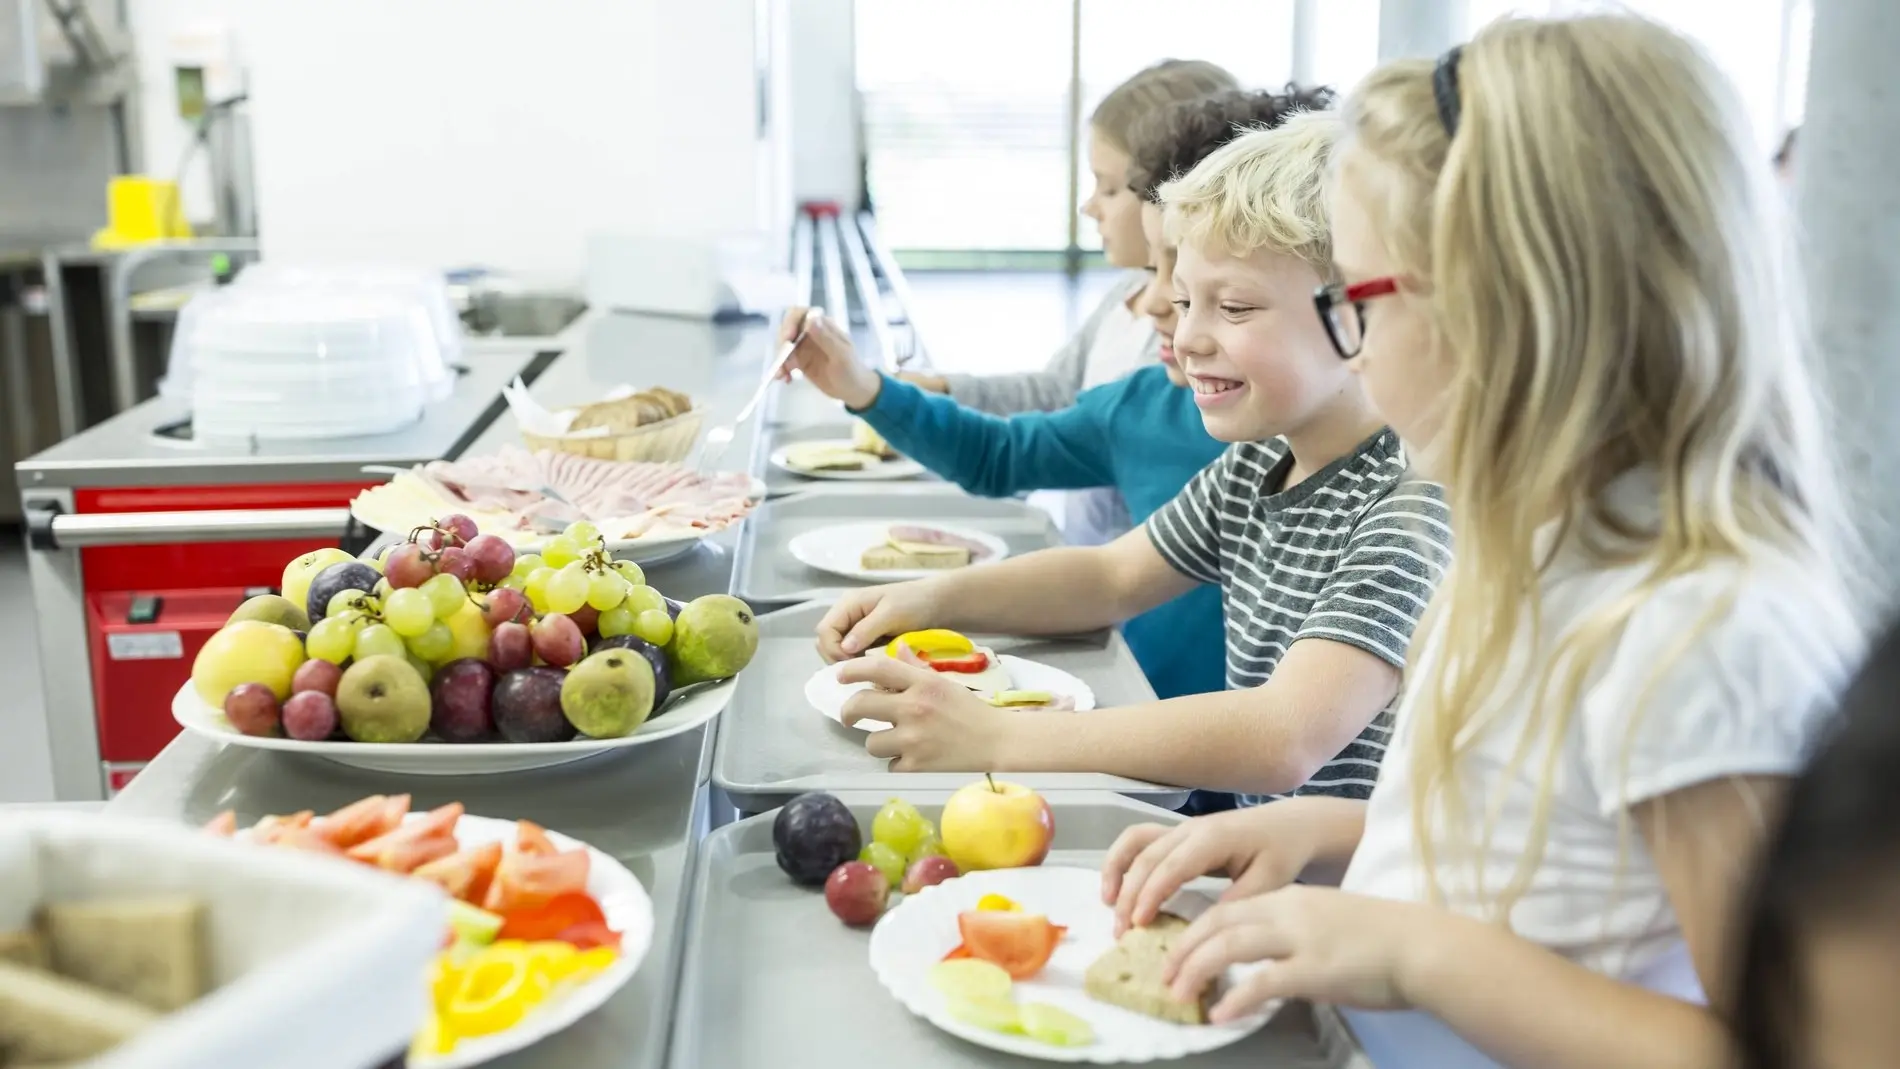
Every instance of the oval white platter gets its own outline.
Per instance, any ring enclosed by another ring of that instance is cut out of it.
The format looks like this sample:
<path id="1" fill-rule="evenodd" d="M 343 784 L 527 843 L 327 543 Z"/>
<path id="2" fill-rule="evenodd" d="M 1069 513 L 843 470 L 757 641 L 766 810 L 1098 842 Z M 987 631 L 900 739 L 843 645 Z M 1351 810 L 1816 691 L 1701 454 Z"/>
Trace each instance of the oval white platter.
<path id="1" fill-rule="evenodd" d="M 736 679 L 699 685 L 677 690 L 663 710 L 648 718 L 633 734 L 621 738 L 599 739 L 580 737 L 564 742 L 540 743 L 489 742 L 453 744 L 427 740 L 414 743 L 362 743 L 347 741 L 306 742 L 282 737 L 249 736 L 234 730 L 221 710 L 205 703 L 188 680 L 175 696 L 172 705 L 173 717 L 184 729 L 215 742 L 251 748 L 312 755 L 357 768 L 413 775 L 456 775 L 501 773 L 558 765 L 602 753 L 639 746 L 688 731 L 710 721 L 725 708 L 736 686 Z"/>
<path id="2" fill-rule="evenodd" d="M 894 582 L 932 577 L 954 569 L 866 569 L 860 565 L 865 549 L 884 544 L 893 526 L 914 526 L 942 532 L 980 543 L 990 554 L 973 563 L 991 563 L 1009 557 L 1008 543 L 993 534 L 955 525 L 935 523 L 898 524 L 870 522 L 825 526 L 796 535 L 787 545 L 787 550 L 796 560 L 820 571 L 870 583 Z"/>
<path id="3" fill-rule="evenodd" d="M 914 478 L 925 473 L 924 467 L 916 461 L 902 457 L 890 460 L 875 460 L 858 470 L 811 470 L 793 465 L 789 460 L 789 455 L 794 448 L 833 447 L 843 450 L 853 450 L 853 443 L 848 439 L 814 441 L 782 446 L 772 452 L 769 457 L 771 463 L 782 470 L 805 478 L 844 481 L 884 481 Z"/>
<path id="4" fill-rule="evenodd" d="M 1160 1020 L 1094 1000 L 1082 989 L 1086 968 L 1115 944 L 1113 910 L 1101 901 L 1101 877 L 1097 870 L 1059 866 L 976 871 L 906 896 L 877 922 L 869 942 L 869 962 L 880 983 L 905 1007 L 937 1027 L 970 1042 L 999 1051 L 1049 1061 L 1103 1064 L 1136 1063 L 1184 1057 L 1226 1047 L 1265 1026 L 1278 1005 L 1229 1024 L 1185 1025 Z M 1032 979 L 1016 982 L 1011 995 L 1018 1003 L 1043 1002 L 1067 1010 L 1088 1022 L 1096 1035 L 1093 1043 L 1071 1047 L 1055 1046 L 1021 1035 L 995 1032 L 961 1022 L 948 1014 L 943 996 L 927 981 L 930 968 L 961 941 L 956 914 L 975 909 L 979 898 L 986 893 L 999 893 L 1069 929 L 1048 964 Z M 1229 969 L 1229 981 L 1247 971 L 1246 966 Z"/>
<path id="5" fill-rule="evenodd" d="M 1007 654 L 996 657 L 1010 677 L 1010 689 L 1047 691 L 1073 697 L 1077 713 L 1095 708 L 1095 696 L 1087 684 L 1073 675 L 1055 667 Z M 829 719 L 841 723 L 843 707 L 851 695 L 871 687 L 868 683 L 844 684 L 836 676 L 843 662 L 822 667 L 806 681 L 805 696 L 811 705 Z M 886 731 L 891 725 L 882 721 L 862 720 L 851 726 L 866 732 Z M 882 646 L 864 655 L 885 656 Z"/>

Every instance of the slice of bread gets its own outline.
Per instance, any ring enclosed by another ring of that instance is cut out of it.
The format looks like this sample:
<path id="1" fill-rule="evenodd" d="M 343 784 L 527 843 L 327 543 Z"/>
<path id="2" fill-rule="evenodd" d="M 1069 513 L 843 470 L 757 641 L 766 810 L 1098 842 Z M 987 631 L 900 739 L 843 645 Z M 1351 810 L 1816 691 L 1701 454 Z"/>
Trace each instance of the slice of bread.
<path id="1" fill-rule="evenodd" d="M 1205 1024 L 1215 993 L 1212 983 L 1193 1002 L 1174 999 L 1161 975 L 1169 951 L 1190 924 L 1185 918 L 1163 912 L 1150 926 L 1129 929 L 1115 945 L 1087 968 L 1084 980 L 1085 992 L 1094 999 L 1141 1014 L 1180 1024 Z"/>
<path id="2" fill-rule="evenodd" d="M 854 471 L 861 470 L 876 462 L 876 458 L 868 454 L 827 443 L 811 443 L 790 447 L 785 456 L 786 463 L 793 468 L 804 471 Z"/>
<path id="3" fill-rule="evenodd" d="M 611 433 L 628 433 L 641 427 L 675 417 L 691 410 L 692 404 L 690 397 L 664 388 L 652 388 L 624 398 L 587 405 L 579 409 L 568 429 L 572 432 L 604 427 Z"/>
<path id="4" fill-rule="evenodd" d="M 50 947 L 53 971 L 163 1012 L 180 1009 L 208 991 L 205 904 L 195 897 L 166 895 L 135 899 L 119 899 L 51 904 L 40 910 L 40 926 Z"/>
<path id="5" fill-rule="evenodd" d="M 883 460 L 897 459 L 899 455 L 880 434 L 865 421 L 861 419 L 854 422 L 852 428 L 852 448 Z"/>
<path id="6" fill-rule="evenodd" d="M 868 548 L 862 552 L 860 567 L 870 571 L 884 570 L 949 569 L 964 567 L 971 563 L 971 552 L 965 547 L 886 543 Z"/>

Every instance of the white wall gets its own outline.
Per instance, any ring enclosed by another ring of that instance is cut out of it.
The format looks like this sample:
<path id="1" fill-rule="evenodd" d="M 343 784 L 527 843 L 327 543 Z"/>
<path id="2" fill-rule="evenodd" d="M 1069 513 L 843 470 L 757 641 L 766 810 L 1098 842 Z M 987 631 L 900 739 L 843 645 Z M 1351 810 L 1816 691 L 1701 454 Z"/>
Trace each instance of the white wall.
<path id="1" fill-rule="evenodd" d="M 796 0 L 790 28 L 790 85 L 793 126 L 793 186 L 798 202 L 829 200 L 851 208 L 859 201 L 861 190 L 859 122 L 855 60 L 855 0 Z"/>
<path id="2" fill-rule="evenodd" d="M 790 150 L 781 142 L 757 140 L 754 15 L 773 0 L 406 0 L 131 0 L 131 18 L 144 72 L 147 170 L 168 175 L 175 167 L 186 129 L 173 115 L 170 40 L 207 20 L 224 25 L 249 72 L 260 228 L 267 256 L 305 260 L 389 260 L 441 267 L 478 263 L 524 272 L 575 277 L 580 271 L 587 233 L 597 230 L 688 236 L 783 232 L 790 219 Z M 187 207 L 197 216 L 209 212 L 201 179 L 187 184 Z M 775 91 L 784 104 L 789 84 L 781 71 Z M 780 56 L 791 27 L 778 30 Z"/>

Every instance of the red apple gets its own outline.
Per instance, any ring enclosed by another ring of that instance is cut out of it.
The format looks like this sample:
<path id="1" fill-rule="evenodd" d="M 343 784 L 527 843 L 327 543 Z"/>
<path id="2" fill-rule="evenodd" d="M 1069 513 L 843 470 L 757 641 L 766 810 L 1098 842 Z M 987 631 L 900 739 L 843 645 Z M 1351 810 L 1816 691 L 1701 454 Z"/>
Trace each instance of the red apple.
<path id="1" fill-rule="evenodd" d="M 919 859 L 908 867 L 903 877 L 901 889 L 906 894 L 915 894 L 925 887 L 934 885 L 956 877 L 960 875 L 957 865 L 946 856 L 930 855 Z"/>
<path id="2" fill-rule="evenodd" d="M 825 895 L 828 906 L 846 924 L 856 926 L 870 925 L 878 919 L 887 904 L 890 888 L 885 877 L 878 869 L 866 862 L 852 860 L 842 863 L 830 874 L 825 883 Z"/>
<path id="3" fill-rule="evenodd" d="M 939 824 L 944 851 L 961 872 L 1039 865 L 1047 855 L 1054 835 L 1053 815 L 1045 799 L 1028 787 L 986 778 L 960 789 L 945 803 Z"/>

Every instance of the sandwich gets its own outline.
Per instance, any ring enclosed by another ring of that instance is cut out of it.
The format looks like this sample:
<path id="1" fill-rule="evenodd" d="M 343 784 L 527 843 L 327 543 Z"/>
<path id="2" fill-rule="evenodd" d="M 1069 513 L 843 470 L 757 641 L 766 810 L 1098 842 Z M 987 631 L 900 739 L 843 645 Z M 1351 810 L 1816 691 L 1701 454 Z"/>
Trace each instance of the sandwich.
<path id="1" fill-rule="evenodd" d="M 1167 955 L 1190 923 L 1175 914 L 1161 913 L 1151 925 L 1128 930 L 1115 945 L 1086 969 L 1083 989 L 1091 998 L 1140 1014 L 1175 1023 L 1191 1025 L 1208 1023 L 1208 1011 L 1214 1002 L 1215 985 L 1211 983 L 1189 1002 L 1174 998 L 1162 977 Z"/>
<path id="2" fill-rule="evenodd" d="M 834 443 L 806 443 L 790 447 L 786 453 L 786 463 L 794 469 L 811 472 L 828 471 L 860 471 L 877 462 L 877 458 L 869 454 L 840 446 Z"/>
<path id="3" fill-rule="evenodd" d="M 992 650 L 977 645 L 964 635 L 945 629 L 928 629 L 903 634 L 885 648 L 885 654 L 918 667 L 927 668 L 985 696 L 1008 691 L 1012 684 L 1011 676 Z"/>
<path id="4" fill-rule="evenodd" d="M 860 419 L 853 422 L 851 443 L 854 450 L 882 460 L 891 460 L 898 459 L 899 455 L 880 434 L 865 421 Z"/>
<path id="5" fill-rule="evenodd" d="M 964 567 L 972 563 L 972 551 L 967 547 L 888 539 L 885 543 L 867 548 L 861 555 L 860 566 L 866 570 L 946 570 Z"/>

